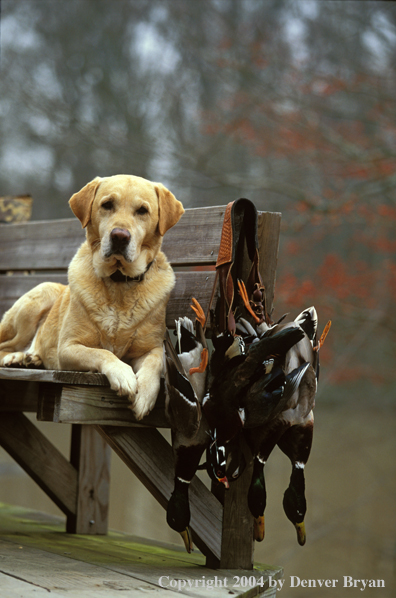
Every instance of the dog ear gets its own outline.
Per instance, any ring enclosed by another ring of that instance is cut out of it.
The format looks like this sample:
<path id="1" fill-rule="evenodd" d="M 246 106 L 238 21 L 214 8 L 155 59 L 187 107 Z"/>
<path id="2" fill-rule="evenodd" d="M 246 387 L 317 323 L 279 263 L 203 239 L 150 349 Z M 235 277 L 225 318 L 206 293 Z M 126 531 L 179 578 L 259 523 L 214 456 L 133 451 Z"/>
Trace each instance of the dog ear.
<path id="1" fill-rule="evenodd" d="M 177 223 L 184 212 L 184 209 L 181 202 L 177 200 L 171 192 L 160 183 L 157 183 L 155 187 L 159 202 L 159 220 L 158 227 L 160 235 L 163 236 L 166 232 L 168 230 Z"/>
<path id="2" fill-rule="evenodd" d="M 101 177 L 96 177 L 96 178 L 83 187 L 80 191 L 74 194 L 69 200 L 69 204 L 74 214 L 81 222 L 83 228 L 85 228 L 89 222 L 91 218 L 92 205 L 94 200 L 96 191 L 101 181 Z"/>

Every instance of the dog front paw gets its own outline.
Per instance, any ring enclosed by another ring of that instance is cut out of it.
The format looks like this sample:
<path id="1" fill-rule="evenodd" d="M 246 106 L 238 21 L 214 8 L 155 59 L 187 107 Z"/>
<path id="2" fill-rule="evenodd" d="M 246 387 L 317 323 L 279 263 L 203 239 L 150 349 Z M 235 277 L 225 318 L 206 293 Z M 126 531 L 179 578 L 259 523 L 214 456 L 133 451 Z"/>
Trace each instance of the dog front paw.
<path id="1" fill-rule="evenodd" d="M 140 370 L 137 374 L 137 393 L 130 407 L 132 410 L 136 419 L 140 420 L 151 412 L 156 402 L 160 387 L 160 381 L 155 378 L 152 374 L 148 373 L 148 374 Z"/>
<path id="2" fill-rule="evenodd" d="M 41 358 L 38 354 L 26 353 L 24 358 L 24 362 L 25 367 L 30 368 L 40 368 L 43 364 L 43 362 Z"/>
<path id="3" fill-rule="evenodd" d="M 117 392 L 118 396 L 128 396 L 129 399 L 133 399 L 137 390 L 137 381 L 136 376 L 130 366 L 120 360 L 117 364 L 112 363 L 102 368 L 102 372 L 108 379 L 111 389 Z"/>
<path id="4" fill-rule="evenodd" d="M 10 353 L 3 357 L 1 361 L 0 362 L 0 366 L 5 367 L 20 367 L 24 366 L 25 353 L 21 352 L 13 352 L 15 353 Z"/>

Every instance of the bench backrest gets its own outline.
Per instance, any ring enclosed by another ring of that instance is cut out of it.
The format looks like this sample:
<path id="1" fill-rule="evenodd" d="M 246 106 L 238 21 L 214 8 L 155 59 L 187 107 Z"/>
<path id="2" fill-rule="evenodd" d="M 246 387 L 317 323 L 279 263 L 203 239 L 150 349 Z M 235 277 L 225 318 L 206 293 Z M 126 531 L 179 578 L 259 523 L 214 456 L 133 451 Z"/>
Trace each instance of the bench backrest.
<path id="1" fill-rule="evenodd" d="M 76 218 L 0 225 L 0 317 L 23 294 L 41 282 L 48 281 L 67 283 L 67 269 L 70 261 L 85 238 L 85 232 Z M 225 206 L 215 207 L 187 209 L 178 224 L 166 233 L 162 248 L 176 272 L 176 286 L 172 293 L 167 312 L 167 326 L 173 329 L 175 318 L 184 315 L 194 315 L 190 307 L 191 297 L 196 297 L 206 313 L 209 303 L 215 276 L 214 267 L 216 262 L 221 235 Z M 272 307 L 278 250 L 281 214 L 277 213 L 261 212 L 259 216 L 260 267 L 266 289 L 268 310 Z"/>

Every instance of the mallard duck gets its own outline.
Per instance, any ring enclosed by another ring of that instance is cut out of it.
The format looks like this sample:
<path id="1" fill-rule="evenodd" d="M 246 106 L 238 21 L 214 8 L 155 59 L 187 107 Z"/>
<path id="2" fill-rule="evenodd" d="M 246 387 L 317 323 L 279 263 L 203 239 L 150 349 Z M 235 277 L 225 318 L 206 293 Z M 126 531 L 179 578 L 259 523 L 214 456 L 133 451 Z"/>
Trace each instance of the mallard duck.
<path id="1" fill-rule="evenodd" d="M 172 446 L 175 458 L 175 480 L 174 489 L 167 506 L 167 521 L 170 527 L 181 534 L 187 551 L 191 552 L 193 548 L 191 532 L 189 527 L 190 517 L 190 511 L 188 494 L 189 490 L 189 485 L 196 472 L 202 455 L 209 441 L 209 429 L 205 419 L 202 414 L 200 401 L 205 390 L 205 382 L 206 372 L 202 368 L 206 368 L 205 361 L 202 357 L 206 348 L 196 338 L 193 331 L 193 323 L 187 318 L 182 318 L 175 323 L 178 336 L 177 346 L 179 355 L 171 343 L 168 333 L 165 342 L 165 350 L 166 370 L 165 375 L 166 391 L 165 411 L 170 424 L 172 436 Z"/>
<path id="2" fill-rule="evenodd" d="M 285 493 L 283 503 L 286 515 L 295 526 L 299 544 L 303 545 L 305 541 L 304 519 L 306 508 L 304 474 L 304 466 L 307 461 L 312 443 L 313 423 L 313 410 L 317 386 L 316 368 L 318 359 L 317 354 L 321 343 L 316 344 L 316 329 L 313 321 L 318 318 L 313 307 L 299 315 L 293 323 L 278 325 L 277 332 L 269 330 L 266 335 L 276 334 L 301 322 L 309 333 L 309 337 L 304 331 L 303 338 L 287 351 L 282 368 L 286 377 L 300 373 L 295 379 L 296 385 L 281 408 L 273 411 L 273 416 L 263 425 L 258 428 L 244 428 L 244 434 L 255 458 L 254 472 L 248 494 L 249 507 L 255 519 L 255 539 L 260 540 L 264 537 L 260 532 L 264 533 L 264 513 L 266 498 L 264 475 L 264 466 L 276 443 L 292 462 L 292 473 L 289 486 Z M 321 340 L 323 345 L 324 338 L 322 334 Z M 327 335 L 329 323 L 325 330 Z"/>
<path id="3" fill-rule="evenodd" d="M 246 467 L 246 458 L 240 447 L 239 431 L 245 426 L 259 426 L 266 422 L 272 412 L 276 415 L 286 404 L 298 385 L 309 363 L 286 376 L 278 363 L 284 359 L 287 349 L 304 337 L 304 333 L 297 325 L 294 330 L 283 332 L 269 340 L 256 338 L 246 354 L 243 340 L 226 333 L 217 339 L 218 344 L 211 360 L 212 372 L 212 383 L 210 391 L 204 400 L 203 407 L 214 430 L 215 442 L 210 444 L 211 450 L 207 449 L 207 466 L 209 475 L 227 487 L 231 481 L 238 478 Z M 265 490 L 263 467 L 256 458 L 251 489 L 256 489 L 250 496 L 250 506 L 255 518 L 255 539 L 263 539 L 265 498 L 260 489 Z M 264 500 L 264 506 L 256 505 L 256 497 Z M 223 401 L 219 400 L 219 392 L 224 392 Z M 229 457 L 226 462 L 226 443 Z M 247 326 L 248 334 L 255 335 Z M 221 354 L 216 360 L 216 350 Z M 277 405 L 279 411 L 274 411 Z"/>
<path id="4" fill-rule="evenodd" d="M 188 447 L 193 438 L 197 435 L 201 420 L 201 409 L 195 392 L 168 337 L 165 342 L 166 364 L 166 390 L 165 411 L 171 427 L 172 437 L 172 446 L 175 457 L 175 473 L 174 488 L 167 507 L 167 522 L 170 527 L 181 534 L 187 552 L 191 552 L 193 546 L 191 532 L 189 528 L 190 512 L 188 494 L 190 479 L 190 471 L 185 471 L 188 466 Z"/>
<path id="5" fill-rule="evenodd" d="M 297 361 L 303 359 L 308 354 L 312 365 L 312 370 L 307 372 L 307 376 L 299 391 L 298 401 L 295 405 L 291 404 L 289 409 L 285 412 L 284 417 L 291 425 L 280 438 L 277 444 L 290 459 L 292 466 L 292 471 L 289 485 L 284 494 L 283 507 L 286 515 L 296 528 L 298 544 L 304 545 L 306 540 L 304 520 L 306 509 L 304 469 L 310 453 L 313 435 L 314 419 L 313 411 L 319 375 L 319 350 L 323 344 L 331 326 L 331 321 L 327 323 L 319 340 L 317 342 L 317 326 L 318 320 L 315 308 L 311 307 L 301 313 L 296 320 L 305 331 L 310 344 L 309 348 L 307 340 L 300 346 L 292 347 L 288 360 L 285 364 L 286 369 L 290 368 Z"/>
<path id="6" fill-rule="evenodd" d="M 210 364 L 211 370 L 211 380 L 208 394 L 203 404 L 203 408 L 212 429 L 217 428 L 217 438 L 220 444 L 225 444 L 239 432 L 244 424 L 243 417 L 241 410 L 243 396 L 252 385 L 266 373 L 272 358 L 285 355 L 290 348 L 304 337 L 304 331 L 296 324 L 271 336 L 265 336 L 256 343 L 251 344 L 248 353 L 239 351 L 231 360 L 225 358 L 227 351 L 222 353 L 222 358 L 217 364 L 216 359 L 216 348 L 213 354 Z M 240 345 L 240 341 L 235 336 L 230 348 L 236 344 Z M 212 364 L 216 362 L 216 367 L 213 376 Z"/>
<path id="7" fill-rule="evenodd" d="M 180 533 L 186 549 L 190 553 L 193 549 L 193 544 L 191 532 L 189 525 L 190 521 L 189 488 L 191 482 L 198 468 L 203 453 L 208 443 L 208 435 L 209 429 L 204 418 L 202 418 L 196 434 L 193 438 L 182 438 L 177 434 L 172 434 L 172 445 L 175 457 L 175 475 L 174 488 L 167 506 L 167 523 L 171 528 Z"/>
<path id="8" fill-rule="evenodd" d="M 248 502 L 249 508 L 254 518 L 254 539 L 261 542 L 264 537 L 264 514 L 266 503 L 266 494 L 264 472 L 264 465 L 275 445 L 277 436 L 282 427 L 279 426 L 278 418 L 287 406 L 291 398 L 298 388 L 310 364 L 304 363 L 286 376 L 281 368 L 277 366 L 269 383 L 265 381 L 266 375 L 249 389 L 245 398 L 245 423 L 243 432 L 255 458 L 251 482 L 248 493 Z M 256 444 L 258 437 L 260 441 L 260 453 L 256 454 Z"/>

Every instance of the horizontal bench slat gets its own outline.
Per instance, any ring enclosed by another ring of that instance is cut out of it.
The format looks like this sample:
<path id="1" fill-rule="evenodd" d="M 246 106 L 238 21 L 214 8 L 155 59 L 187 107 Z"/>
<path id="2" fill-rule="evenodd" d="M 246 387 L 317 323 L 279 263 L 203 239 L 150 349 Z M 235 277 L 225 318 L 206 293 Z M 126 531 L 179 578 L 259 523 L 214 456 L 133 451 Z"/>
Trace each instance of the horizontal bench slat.
<path id="1" fill-rule="evenodd" d="M 226 206 L 215 207 L 188 209 L 179 222 L 179 223 L 167 232 L 164 237 L 162 248 L 171 264 L 175 266 L 182 265 L 186 265 L 215 264 L 217 259 L 225 210 Z"/>
<path id="2" fill-rule="evenodd" d="M 0 225 L 0 271 L 15 270 L 47 269 L 51 270 L 67 269 L 70 261 L 85 238 L 85 232 L 76 218 Z M 224 213 L 224 207 L 200 208 L 188 209 L 177 225 L 166 233 L 163 243 L 163 249 L 171 263 L 175 265 L 194 264 L 210 264 L 216 261 Z"/>
<path id="3" fill-rule="evenodd" d="M 190 307 L 192 296 L 198 300 L 206 315 L 208 310 L 214 282 L 216 275 L 214 271 L 198 271 L 196 272 L 176 272 L 176 285 L 171 294 L 167 309 L 166 320 L 166 324 L 168 328 L 175 328 L 175 319 L 184 316 L 196 319 L 193 311 Z M 217 296 L 216 292 L 213 306 L 216 304 Z"/>
<path id="4" fill-rule="evenodd" d="M 194 316 L 194 312 L 190 309 L 191 297 L 197 298 L 206 313 L 208 308 L 215 277 L 215 272 L 211 271 L 182 271 L 176 273 L 176 285 L 172 292 L 167 311 L 167 326 L 173 329 L 175 319 L 181 316 L 187 315 Z M 39 275 L 24 275 L 0 276 L 0 285 L 1 289 L 0 300 L 0 317 L 8 310 L 19 297 L 37 285 L 43 282 L 55 282 L 67 284 L 67 275 L 58 274 L 56 275 L 48 273 Z"/>
<path id="5" fill-rule="evenodd" d="M 71 260 L 86 236 L 77 218 L 64 219 L 0 225 L 0 271 L 19 270 L 66 270 Z M 222 228 L 225 206 L 187 209 L 180 222 L 166 233 L 162 248 L 173 266 L 192 265 L 210 265 L 216 263 Z M 276 224 L 280 219 L 280 213 L 262 212 L 259 215 L 259 223 L 267 222 L 267 228 L 271 228 L 271 223 Z"/>
<path id="6" fill-rule="evenodd" d="M 109 383 L 104 375 L 99 373 L 66 371 L 17 368 L 6 368 L 0 367 L 0 380 L 9 380 L 33 382 L 49 382 L 53 383 L 74 385 L 78 384 L 109 387 Z"/>
<path id="7" fill-rule="evenodd" d="M 163 386 L 154 409 L 138 423 L 129 407 L 130 403 L 126 397 L 120 397 L 109 388 L 99 387 L 86 387 L 75 385 L 65 385 L 61 387 L 51 384 L 41 386 L 40 400 L 37 415 L 38 421 L 52 421 L 58 423 L 87 424 L 131 426 L 149 426 L 165 428 L 169 427 L 164 408 L 165 398 Z"/>

